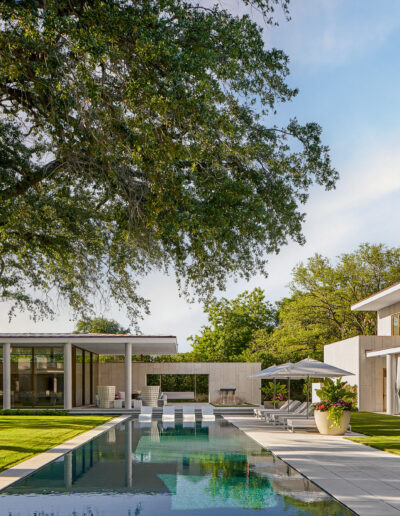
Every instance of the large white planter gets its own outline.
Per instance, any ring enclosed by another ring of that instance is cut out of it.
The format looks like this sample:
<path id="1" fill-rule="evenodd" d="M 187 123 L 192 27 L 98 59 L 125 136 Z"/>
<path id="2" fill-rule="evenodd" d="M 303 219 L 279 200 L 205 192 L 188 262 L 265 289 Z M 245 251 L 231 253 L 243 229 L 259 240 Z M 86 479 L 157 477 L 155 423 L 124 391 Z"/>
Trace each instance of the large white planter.
<path id="1" fill-rule="evenodd" d="M 157 407 L 160 390 L 160 386 L 144 386 L 141 390 L 141 396 L 143 403 L 144 406 L 150 406 Z"/>
<path id="2" fill-rule="evenodd" d="M 332 421 L 328 420 L 328 412 L 315 410 L 314 413 L 315 421 L 320 434 L 327 435 L 343 435 L 346 431 L 350 422 L 351 413 L 348 409 L 344 411 L 340 422 L 340 426 L 334 426 Z"/>
<path id="3" fill-rule="evenodd" d="M 115 386 L 98 386 L 97 388 L 97 392 L 99 399 L 99 404 L 100 408 L 112 408 L 115 397 Z"/>

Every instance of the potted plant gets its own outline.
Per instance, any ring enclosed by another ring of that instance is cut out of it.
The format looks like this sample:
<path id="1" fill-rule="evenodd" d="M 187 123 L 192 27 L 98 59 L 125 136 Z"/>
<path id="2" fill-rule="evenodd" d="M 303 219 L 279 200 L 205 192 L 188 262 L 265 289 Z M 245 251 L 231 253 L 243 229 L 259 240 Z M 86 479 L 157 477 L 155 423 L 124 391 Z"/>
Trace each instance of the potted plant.
<path id="1" fill-rule="evenodd" d="M 261 388 L 261 390 L 264 395 L 264 408 L 279 408 L 286 401 L 287 397 L 287 389 L 285 385 L 276 382 L 275 388 L 273 382 L 268 382 L 267 386 Z"/>
<path id="2" fill-rule="evenodd" d="M 316 424 L 320 433 L 326 435 L 343 435 L 346 431 L 350 421 L 351 410 L 353 409 L 357 398 L 356 388 L 349 385 L 340 378 L 335 381 L 326 377 L 322 388 L 315 391 L 321 401 L 313 405 Z"/>

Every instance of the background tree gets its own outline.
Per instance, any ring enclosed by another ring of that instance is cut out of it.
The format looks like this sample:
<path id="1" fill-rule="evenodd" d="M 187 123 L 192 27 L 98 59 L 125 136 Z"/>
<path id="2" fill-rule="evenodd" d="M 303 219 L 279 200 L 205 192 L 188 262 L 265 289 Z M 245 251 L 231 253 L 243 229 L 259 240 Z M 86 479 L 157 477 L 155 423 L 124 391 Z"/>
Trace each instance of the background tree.
<path id="1" fill-rule="evenodd" d="M 88 333 L 111 334 L 130 334 L 130 328 L 124 329 L 116 320 L 109 319 L 102 317 L 95 317 L 93 318 L 85 318 L 78 321 L 74 333 Z"/>
<path id="2" fill-rule="evenodd" d="M 92 298 L 99 293 L 125 307 L 134 322 L 148 305 L 136 290 L 140 279 L 154 269 L 174 270 L 183 294 L 190 289 L 204 299 L 216 288 L 223 289 L 227 276 L 247 277 L 265 268 L 265 253 L 276 253 L 289 238 L 302 243 L 301 227 L 304 217 L 301 207 L 313 182 L 332 189 L 338 176 L 330 162 L 328 148 L 321 143 L 321 129 L 316 123 L 299 124 L 294 118 L 281 128 L 272 121 L 279 103 L 289 101 L 298 93 L 287 85 L 288 57 L 278 49 L 265 49 L 260 28 L 246 16 L 236 17 L 217 6 L 206 8 L 179 0 L 145 0 L 137 3 L 124 0 L 8 0 L 0 5 L 0 299 L 10 301 L 13 309 L 29 309 L 34 317 L 52 314 L 52 306 L 46 294 L 58 292 L 78 314 L 93 314 Z M 287 0 L 244 0 L 263 12 L 267 24 L 273 23 L 272 14 L 277 5 L 287 9 Z"/>
<path id="3" fill-rule="evenodd" d="M 279 313 L 278 327 L 271 333 L 262 329 L 255 334 L 250 346 L 247 357 L 257 357 L 266 365 L 283 362 L 290 360 L 295 361 L 309 356 L 319 359 L 323 359 L 323 345 L 358 335 L 376 335 L 376 314 L 372 312 L 351 312 L 351 305 L 400 280 L 400 249 L 388 247 L 382 244 L 374 245 L 366 243 L 361 245 L 353 252 L 340 255 L 335 263 L 318 254 L 308 259 L 306 263 L 300 263 L 293 271 L 293 277 L 290 287 L 291 295 L 278 303 Z"/>
<path id="4" fill-rule="evenodd" d="M 191 337 L 193 349 L 191 355 L 194 360 L 207 361 L 234 361 L 243 360 L 242 355 L 248 346 L 256 331 L 262 328 L 267 332 L 272 332 L 276 322 L 276 312 L 273 306 L 266 299 L 262 289 L 257 288 L 250 292 L 246 291 L 233 300 L 223 298 L 208 305 L 205 310 L 209 318 L 209 325 L 203 327 L 199 335 Z"/>

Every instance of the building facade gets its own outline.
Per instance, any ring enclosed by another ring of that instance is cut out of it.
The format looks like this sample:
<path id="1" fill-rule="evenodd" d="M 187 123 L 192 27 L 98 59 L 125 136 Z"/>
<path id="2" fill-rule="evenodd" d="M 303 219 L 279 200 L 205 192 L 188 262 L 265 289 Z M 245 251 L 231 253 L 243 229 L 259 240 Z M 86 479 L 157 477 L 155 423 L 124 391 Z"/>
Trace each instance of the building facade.
<path id="1" fill-rule="evenodd" d="M 358 336 L 324 346 L 324 361 L 354 373 L 354 375 L 344 378 L 352 385 L 358 385 L 358 404 L 360 411 L 385 412 L 389 414 L 400 414 L 400 283 L 397 283 L 353 305 L 351 309 L 355 311 L 372 311 L 377 313 L 377 336 Z"/>
<path id="2" fill-rule="evenodd" d="M 172 355 L 177 353 L 177 341 L 175 336 L 151 336 L 88 334 L 38 334 L 0 334 L 0 383 L 3 387 L 0 397 L 4 409 L 17 408 L 63 408 L 67 409 L 93 404 L 99 380 L 99 354 L 124 356 L 124 363 L 122 379 L 128 400 L 132 396 L 132 355 Z"/>
<path id="3" fill-rule="evenodd" d="M 0 334 L 0 396 L 0 404 L 4 409 L 17 408 L 62 408 L 66 409 L 94 405 L 98 386 L 111 385 L 116 387 L 116 392 L 123 391 L 126 399 L 131 399 L 133 391 L 140 391 L 143 386 L 148 385 L 148 377 L 152 375 L 192 375 L 207 376 L 208 390 L 208 401 L 218 401 L 221 396 L 220 388 L 236 389 L 236 401 L 259 404 L 261 381 L 249 376 L 261 370 L 261 363 L 202 363 L 180 362 L 132 362 L 132 355 L 175 355 L 177 351 L 177 340 L 175 336 L 154 336 L 87 334 Z M 100 355 L 115 355 L 123 358 L 123 362 L 103 362 L 99 360 Z"/>

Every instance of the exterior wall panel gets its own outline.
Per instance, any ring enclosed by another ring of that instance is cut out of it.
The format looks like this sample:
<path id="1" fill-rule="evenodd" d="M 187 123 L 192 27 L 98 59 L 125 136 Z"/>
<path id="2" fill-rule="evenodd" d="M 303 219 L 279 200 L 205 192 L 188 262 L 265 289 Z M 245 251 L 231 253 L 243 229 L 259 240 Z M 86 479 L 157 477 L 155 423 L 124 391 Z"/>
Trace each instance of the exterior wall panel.
<path id="1" fill-rule="evenodd" d="M 400 347 L 400 337 L 386 336 L 359 336 L 326 345 L 324 349 L 324 361 L 329 364 L 334 365 L 355 373 L 355 376 L 343 377 L 350 385 L 357 385 L 358 389 L 358 404 L 359 410 L 364 411 L 379 412 L 383 411 L 383 385 L 384 381 L 383 374 L 383 370 L 385 367 L 385 357 L 366 357 L 366 352 L 369 351 L 386 349 L 396 347 Z"/>
<path id="2" fill-rule="evenodd" d="M 400 313 L 400 302 L 389 306 L 377 311 L 377 336 L 391 336 L 392 332 L 391 321 L 391 317 L 393 314 Z"/>
<path id="3" fill-rule="evenodd" d="M 236 393 L 237 399 L 248 403 L 259 404 L 261 397 L 260 393 L 261 379 L 250 378 L 250 375 L 261 370 L 261 364 L 248 362 L 244 363 L 228 362 L 230 363 L 188 362 L 171 363 L 167 362 L 162 363 L 132 362 L 132 387 L 133 391 L 140 391 L 142 387 L 146 385 L 147 374 L 209 374 L 209 392 L 210 402 L 218 402 L 220 397 L 219 388 L 236 388 Z M 124 391 L 124 363 L 109 363 L 99 363 L 99 385 L 115 385 L 117 391 Z"/>

